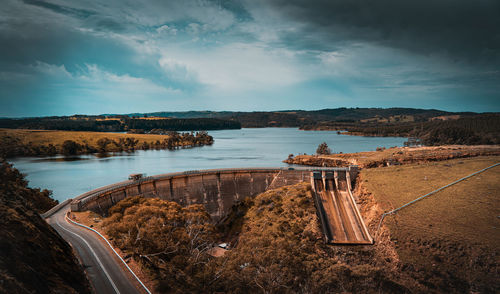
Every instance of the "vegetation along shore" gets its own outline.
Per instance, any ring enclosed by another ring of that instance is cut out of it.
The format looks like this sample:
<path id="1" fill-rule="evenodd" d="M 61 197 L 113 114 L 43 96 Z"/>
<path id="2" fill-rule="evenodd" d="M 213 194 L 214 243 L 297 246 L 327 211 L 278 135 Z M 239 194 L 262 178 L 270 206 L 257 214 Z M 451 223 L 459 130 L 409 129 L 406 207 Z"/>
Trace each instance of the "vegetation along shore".
<path id="1" fill-rule="evenodd" d="M 162 149 L 171 149 L 210 145 L 214 143 L 213 137 L 204 131 L 196 132 L 188 132 L 180 133 L 171 131 L 166 135 L 140 134 L 129 134 L 98 132 L 36 130 L 14 129 L 0 129 L 0 157 L 7 158 L 17 156 L 50 156 L 58 154 L 69 155 L 115 152 L 129 152 L 137 150 Z"/>

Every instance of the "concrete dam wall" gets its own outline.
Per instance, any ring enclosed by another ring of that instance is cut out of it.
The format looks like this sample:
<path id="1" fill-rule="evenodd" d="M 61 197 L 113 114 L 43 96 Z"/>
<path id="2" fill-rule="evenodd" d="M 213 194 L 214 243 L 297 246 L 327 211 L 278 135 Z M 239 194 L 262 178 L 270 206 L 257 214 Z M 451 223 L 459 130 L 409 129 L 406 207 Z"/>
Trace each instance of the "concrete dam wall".
<path id="1" fill-rule="evenodd" d="M 81 195 L 74 199 L 71 204 L 71 211 L 82 211 L 89 210 L 102 214 L 106 214 L 109 208 L 124 198 L 134 196 L 153 197 L 176 202 L 183 206 L 194 204 L 203 204 L 213 219 L 217 221 L 224 217 L 230 211 L 232 206 L 247 197 L 253 197 L 267 190 L 310 180 L 312 170 L 325 169 L 323 168 L 302 168 L 298 169 L 288 168 L 246 168 L 244 169 L 224 169 L 182 172 L 165 174 L 153 176 L 134 181 L 125 181 L 100 188 Z M 335 170 L 341 173 L 349 172 L 354 179 L 357 173 L 357 168 L 331 168 L 327 170 Z"/>

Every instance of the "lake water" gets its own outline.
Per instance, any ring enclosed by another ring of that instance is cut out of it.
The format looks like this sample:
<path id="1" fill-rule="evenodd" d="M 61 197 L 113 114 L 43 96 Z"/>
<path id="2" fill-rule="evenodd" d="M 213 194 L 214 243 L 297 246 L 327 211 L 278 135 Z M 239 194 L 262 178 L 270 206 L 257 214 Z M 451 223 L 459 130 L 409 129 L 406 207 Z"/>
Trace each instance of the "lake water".
<path id="1" fill-rule="evenodd" d="M 102 158 L 92 155 L 79 156 L 77 160 L 68 160 L 62 157 L 30 158 L 18 158 L 10 160 L 21 172 L 26 174 L 31 187 L 39 187 L 53 190 L 53 197 L 60 201 L 77 196 L 90 190 L 127 179 L 128 175 L 132 173 L 145 173 L 149 175 L 190 170 L 243 167 L 272 167 L 287 166 L 281 161 L 287 158 L 290 153 L 297 154 L 301 153 L 313 154 L 320 143 L 326 142 L 334 152 L 340 152 L 347 153 L 365 151 L 372 151 L 379 147 L 402 146 L 406 138 L 388 137 L 368 137 L 339 135 L 334 131 L 303 131 L 293 128 L 254 128 L 250 129 L 212 131 L 208 133 L 214 137 L 215 143 L 211 146 L 207 146 L 169 151 L 165 150 L 136 151 L 135 153 L 121 153 L 115 156 Z"/>

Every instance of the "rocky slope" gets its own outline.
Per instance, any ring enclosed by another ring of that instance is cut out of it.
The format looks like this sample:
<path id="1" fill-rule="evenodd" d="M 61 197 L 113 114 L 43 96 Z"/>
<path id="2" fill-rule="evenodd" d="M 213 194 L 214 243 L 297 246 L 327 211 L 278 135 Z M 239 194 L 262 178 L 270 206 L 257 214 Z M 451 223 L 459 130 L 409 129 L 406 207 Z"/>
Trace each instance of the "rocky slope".
<path id="1" fill-rule="evenodd" d="M 74 255 L 70 246 L 40 217 L 39 213 L 46 210 L 56 204 L 48 191 L 28 188 L 27 183 L 19 172 L 8 163 L 0 159 L 0 293 L 90 293 L 90 286 L 81 267 Z"/>

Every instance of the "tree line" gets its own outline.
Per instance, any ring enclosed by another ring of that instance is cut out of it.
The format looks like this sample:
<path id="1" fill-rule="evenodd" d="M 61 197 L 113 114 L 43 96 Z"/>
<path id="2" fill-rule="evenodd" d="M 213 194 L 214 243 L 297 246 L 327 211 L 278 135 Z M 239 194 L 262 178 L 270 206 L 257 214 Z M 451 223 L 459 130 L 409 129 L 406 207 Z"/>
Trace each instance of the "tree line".
<path id="1" fill-rule="evenodd" d="M 232 129 L 237 129 L 241 128 L 241 124 L 237 121 L 211 118 L 173 119 L 143 119 L 123 117 L 112 119 L 102 119 L 79 117 L 47 117 L 43 118 L 34 118 L 12 119 L 6 118 L 0 119 L 0 128 L 19 129 L 65 130 L 68 131 L 86 131 L 109 132 L 124 132 L 133 129 L 139 129 L 148 132 L 153 129 L 162 129 L 170 131 L 186 131 L 209 130 Z"/>

